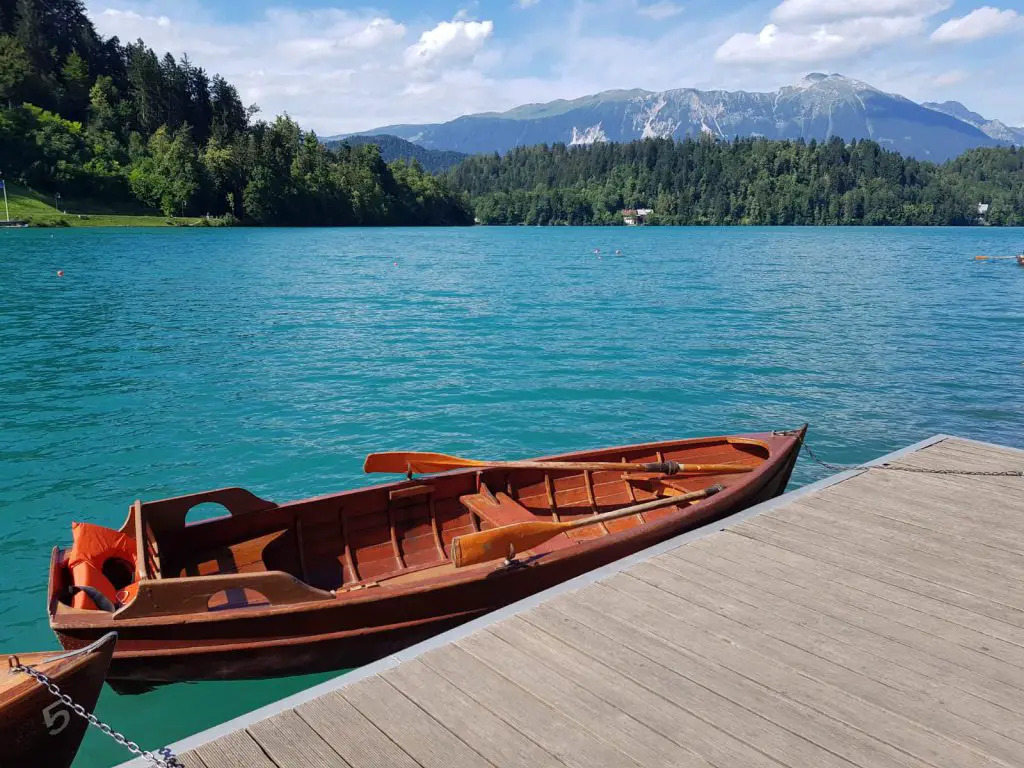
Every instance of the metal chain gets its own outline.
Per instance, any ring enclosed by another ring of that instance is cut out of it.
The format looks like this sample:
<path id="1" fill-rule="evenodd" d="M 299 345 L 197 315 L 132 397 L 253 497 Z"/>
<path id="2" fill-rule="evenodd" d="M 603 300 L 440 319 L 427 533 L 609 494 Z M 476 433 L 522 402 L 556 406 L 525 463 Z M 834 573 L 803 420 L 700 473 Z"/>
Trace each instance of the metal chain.
<path id="1" fill-rule="evenodd" d="M 62 702 L 76 714 L 123 746 L 135 755 L 143 758 L 161 768 L 184 768 L 175 755 L 167 748 L 160 749 L 160 755 L 143 749 L 135 742 L 128 739 L 122 734 L 114 730 L 80 705 L 72 700 L 70 696 L 62 692 L 58 685 L 41 672 L 31 667 L 19 663 L 10 666 L 11 670 L 25 673 L 44 686 L 54 697 Z"/>
<path id="2" fill-rule="evenodd" d="M 811 460 L 823 467 L 832 471 L 867 470 L 873 470 L 877 469 L 928 474 L 973 476 L 983 476 L 1024 477 L 1024 470 L 977 471 L 949 469 L 932 469 L 916 467 L 885 465 L 851 465 L 835 464 L 824 461 L 818 457 L 805 441 L 801 447 Z"/>

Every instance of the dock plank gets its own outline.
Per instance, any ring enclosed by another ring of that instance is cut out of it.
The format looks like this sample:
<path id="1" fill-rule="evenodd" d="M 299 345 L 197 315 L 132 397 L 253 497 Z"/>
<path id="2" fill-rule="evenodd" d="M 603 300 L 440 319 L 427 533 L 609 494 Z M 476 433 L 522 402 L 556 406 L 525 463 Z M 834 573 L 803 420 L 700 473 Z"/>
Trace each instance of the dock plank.
<path id="1" fill-rule="evenodd" d="M 289 710 L 255 724 L 249 730 L 250 734 L 268 756 L 279 766 L 293 766 L 297 768 L 351 768 L 309 724 L 301 718 L 295 710 Z"/>
<path id="2" fill-rule="evenodd" d="M 247 730 L 238 730 L 197 747 L 194 751 L 207 767 L 226 768 L 285 768 L 271 760 Z"/>
<path id="3" fill-rule="evenodd" d="M 538 665 L 530 655 L 486 630 L 459 641 L 457 645 L 481 662 L 572 720 L 574 729 L 590 733 L 590 738 L 604 741 L 648 767 L 699 766 L 707 764 L 654 729 L 631 712 L 632 700 L 620 699 L 613 704 L 598 696 L 558 670 Z"/>
<path id="4" fill-rule="evenodd" d="M 411 661 L 384 673 L 383 677 L 443 725 L 491 762 L 512 768 L 561 768 L 564 764 L 527 737 L 488 710 L 478 706 L 451 683 L 418 660 Z"/>
<path id="5" fill-rule="evenodd" d="M 871 558 L 869 553 L 860 552 L 843 549 L 837 540 L 811 531 L 797 529 L 784 523 L 767 519 L 759 519 L 735 532 L 739 535 L 768 544 L 783 550 L 802 555 L 825 564 L 841 567 L 853 573 L 871 577 L 890 585 L 904 588 L 910 592 L 938 599 L 1016 627 L 1024 627 L 1024 610 L 1007 605 L 994 598 L 974 594 L 956 586 L 947 579 L 944 583 L 933 579 L 930 574 L 923 572 L 909 572 L 904 563 L 893 563 Z"/>
<path id="6" fill-rule="evenodd" d="M 380 677 L 372 677 L 342 689 L 342 695 L 351 704 L 372 724 L 424 768 L 474 768 L 491 764 L 481 755 L 430 716 L 397 689 Z"/>
<path id="7" fill-rule="evenodd" d="M 702 722 L 611 668 L 604 662 L 591 657 L 551 635 L 539 630 L 519 617 L 514 617 L 491 627 L 489 631 L 509 644 L 522 650 L 534 663 L 543 665 L 546 674 L 557 673 L 566 675 L 576 683 L 610 704 L 632 715 L 687 752 L 679 756 L 676 765 L 712 765 L 697 752 L 691 750 L 686 734 L 696 727 L 707 728 Z"/>
<path id="8" fill-rule="evenodd" d="M 768 580 L 754 569 L 717 556 L 705 549 L 693 547 L 675 554 L 689 561 L 717 571 L 738 581 L 757 584 L 769 593 L 780 596 L 915 649 L 920 653 L 931 655 L 977 673 L 1003 680 L 1024 692 L 1024 669 L 1008 665 L 980 650 L 947 642 L 931 634 L 854 605 L 821 599 L 821 588 L 802 587 L 786 582 Z"/>
<path id="9" fill-rule="evenodd" d="M 676 706 L 681 711 L 679 736 L 711 763 L 720 768 L 747 766 L 754 768 L 778 768 L 779 762 L 750 744 L 750 740 L 759 743 L 761 734 L 775 726 L 771 722 L 744 718 L 744 710 L 729 700 L 704 689 L 678 672 L 638 652 L 633 645 L 633 639 L 628 632 L 619 632 L 616 626 L 606 626 L 602 632 L 568 614 L 552 603 L 538 607 L 522 616 L 524 621 L 594 659 L 602 660 L 609 668 Z M 632 648 L 631 652 L 623 653 L 623 647 Z"/>
<path id="10" fill-rule="evenodd" d="M 929 677 L 895 662 L 882 653 L 875 654 L 843 640 L 838 640 L 807 624 L 777 620 L 778 615 L 771 600 L 762 594 L 752 600 L 738 595 L 733 591 L 727 595 L 694 579 L 691 574 L 683 575 L 686 565 L 664 558 L 657 558 L 649 563 L 642 563 L 630 570 L 629 575 L 677 595 L 710 611 L 871 679 L 884 687 L 875 689 L 884 694 L 887 687 L 922 697 L 932 706 L 940 706 L 964 718 L 1024 744 L 1024 718 L 1006 717 L 1007 709 L 958 687 L 957 682 L 946 677 Z M 901 648 L 893 649 L 899 655 L 906 652 Z"/>
<path id="11" fill-rule="evenodd" d="M 314 699 L 296 710 L 299 716 L 344 759 L 347 764 L 359 768 L 419 768 L 419 764 L 390 739 L 338 692 Z"/>
<path id="12" fill-rule="evenodd" d="M 941 587 L 961 591 L 1024 612 L 1024 592 L 1008 589 L 1003 581 L 986 573 L 983 577 L 962 567 L 950 567 L 950 563 L 923 555 L 910 549 L 893 551 L 890 547 L 887 552 L 864 543 L 838 535 L 834 528 L 820 525 L 812 521 L 803 521 L 799 524 L 775 517 L 768 517 L 750 521 L 736 533 L 749 536 L 749 531 L 764 528 L 779 532 L 800 542 L 813 543 L 824 548 L 843 553 L 853 554 L 864 559 L 865 563 L 875 563 L 891 567 L 895 570 L 931 581 Z"/>
<path id="13" fill-rule="evenodd" d="M 642 764 L 603 739 L 596 739 L 591 733 L 583 731 L 571 718 L 505 678 L 457 646 L 448 645 L 422 656 L 423 662 L 450 681 L 478 703 L 524 733 L 568 766 L 575 768 L 623 768 Z"/>
<path id="14" fill-rule="evenodd" d="M 219 734 L 181 755 L 186 768 L 477 768 L 736 768 L 1024 768 L 1024 478 L 947 473 L 1024 470 L 1024 451 L 946 437 L 887 460 L 890 465 L 940 473 L 872 468 L 765 507 L 726 526 L 581 581 L 576 589 L 560 590 L 424 647 L 351 681 L 341 678 L 332 690 Z"/>
<path id="15" fill-rule="evenodd" d="M 1024 651 L 1024 628 L 962 608 L 948 602 L 896 587 L 877 579 L 823 563 L 761 543 L 744 536 L 732 536 L 725 539 L 716 546 L 715 554 L 743 565 L 756 563 L 759 572 L 774 575 L 798 586 L 811 587 L 826 584 L 831 591 L 839 590 L 855 605 L 879 607 L 879 611 L 898 611 L 902 622 L 930 631 L 937 635 L 953 632 L 953 636 L 966 638 L 969 643 L 985 643 L 992 639 L 1004 644 L 1017 659 L 1011 663 L 1019 663 L 1019 653 Z M 861 594 L 867 602 L 859 602 Z M 883 606 L 878 601 L 888 604 Z"/>
<path id="16" fill-rule="evenodd" d="M 850 762 L 860 765 L 894 766 L 919 766 L 924 764 L 905 757 L 870 738 L 864 738 L 843 728 L 809 708 L 782 697 L 746 676 L 677 644 L 661 634 L 637 628 L 632 618 L 623 618 L 627 612 L 634 617 L 647 606 L 631 604 L 620 595 L 600 592 L 602 609 L 595 609 L 589 593 L 571 604 L 559 602 L 556 607 L 605 635 L 631 636 L 633 647 L 637 653 L 678 672 L 687 681 L 680 685 L 696 709 L 721 728 L 734 728 L 735 734 L 785 765 L 846 765 Z M 744 727 L 737 729 L 736 722 L 742 722 Z"/>
<path id="17" fill-rule="evenodd" d="M 944 709 L 937 709 L 932 699 L 903 692 L 840 665 L 770 637 L 694 605 L 685 599 L 641 581 L 626 573 L 604 582 L 608 588 L 619 590 L 629 599 L 656 609 L 660 615 L 655 623 L 651 619 L 645 628 L 668 641 L 683 628 L 701 641 L 693 647 L 713 661 L 757 681 L 787 697 L 855 727 L 931 763 L 941 754 L 957 759 L 957 764 L 969 764 L 981 756 L 1013 761 L 1024 745 Z M 642 605 L 633 604 L 630 611 L 648 617 Z M 612 599 L 602 594 L 605 603 Z"/>

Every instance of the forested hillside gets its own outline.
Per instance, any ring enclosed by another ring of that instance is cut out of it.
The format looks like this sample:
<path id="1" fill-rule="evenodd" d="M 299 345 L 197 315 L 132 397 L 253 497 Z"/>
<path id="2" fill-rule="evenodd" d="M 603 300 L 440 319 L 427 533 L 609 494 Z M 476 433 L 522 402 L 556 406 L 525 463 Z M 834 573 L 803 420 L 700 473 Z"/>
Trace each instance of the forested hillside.
<path id="1" fill-rule="evenodd" d="M 419 163 L 427 172 L 436 174 L 447 170 L 456 165 L 468 156 L 464 153 L 452 151 L 428 149 L 412 142 L 390 135 L 355 135 L 340 139 L 329 140 L 324 143 L 330 148 L 337 149 L 346 143 L 352 146 L 361 146 L 367 144 L 372 144 L 378 147 L 384 160 L 390 163 L 400 159 L 410 163 L 414 161 Z"/>
<path id="2" fill-rule="evenodd" d="M 987 224 L 1024 225 L 1024 150 L 1016 148 L 988 148 L 972 150 L 943 166 L 907 158 L 867 140 L 848 143 L 836 137 L 825 143 L 741 138 L 728 143 L 707 137 L 696 140 L 651 139 L 624 144 L 597 143 L 586 147 L 546 146 L 517 149 L 502 157 L 494 154 L 469 158 L 448 174 L 453 186 L 470 194 L 478 220 L 492 224 L 620 224 L 624 208 L 652 208 L 649 223 L 685 225 L 703 224 L 806 225 L 856 224 L 875 225 L 962 225 L 979 223 L 978 203 L 988 203 Z"/>
<path id="3" fill-rule="evenodd" d="M 376 146 L 343 147 L 334 152 L 286 116 L 267 121 L 256 119 L 257 109 L 243 103 L 235 87 L 218 75 L 211 76 L 186 57 L 159 56 L 141 40 L 124 45 L 116 38 L 101 40 L 87 16 L 82 0 L 0 0 L 0 166 L 7 180 L 21 182 L 36 190 L 111 203 L 140 201 L 169 215 L 212 215 L 259 224 L 470 224 L 473 217 L 463 202 L 441 181 L 413 164 L 386 165 Z"/>

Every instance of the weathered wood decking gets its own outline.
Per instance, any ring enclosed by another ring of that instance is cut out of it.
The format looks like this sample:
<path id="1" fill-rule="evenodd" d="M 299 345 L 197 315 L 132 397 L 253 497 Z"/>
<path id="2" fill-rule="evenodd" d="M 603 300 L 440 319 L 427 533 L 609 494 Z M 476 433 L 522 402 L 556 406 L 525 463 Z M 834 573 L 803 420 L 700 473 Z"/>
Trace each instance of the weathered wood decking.
<path id="1" fill-rule="evenodd" d="M 801 766 L 829 768 L 874 767 L 1024 766 L 1024 478 L 909 474 L 880 469 L 837 476 L 599 571 L 349 675 L 179 744 L 182 762 L 191 768 L 345 766 L 378 768 L 712 766 L 719 768 Z M 966 470 L 1024 469 L 1024 452 L 951 438 L 933 438 L 893 462 L 909 466 Z"/>

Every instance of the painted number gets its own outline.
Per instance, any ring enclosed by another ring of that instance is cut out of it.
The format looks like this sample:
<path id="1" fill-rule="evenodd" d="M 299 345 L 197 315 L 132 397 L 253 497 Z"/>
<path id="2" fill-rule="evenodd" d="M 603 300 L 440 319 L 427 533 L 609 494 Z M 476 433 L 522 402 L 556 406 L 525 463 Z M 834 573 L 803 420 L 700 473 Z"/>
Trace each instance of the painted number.
<path id="1" fill-rule="evenodd" d="M 44 722 L 50 735 L 57 735 L 67 727 L 70 722 L 70 713 L 66 710 L 61 708 L 64 703 L 60 701 L 55 701 L 42 710 L 44 718 Z"/>

